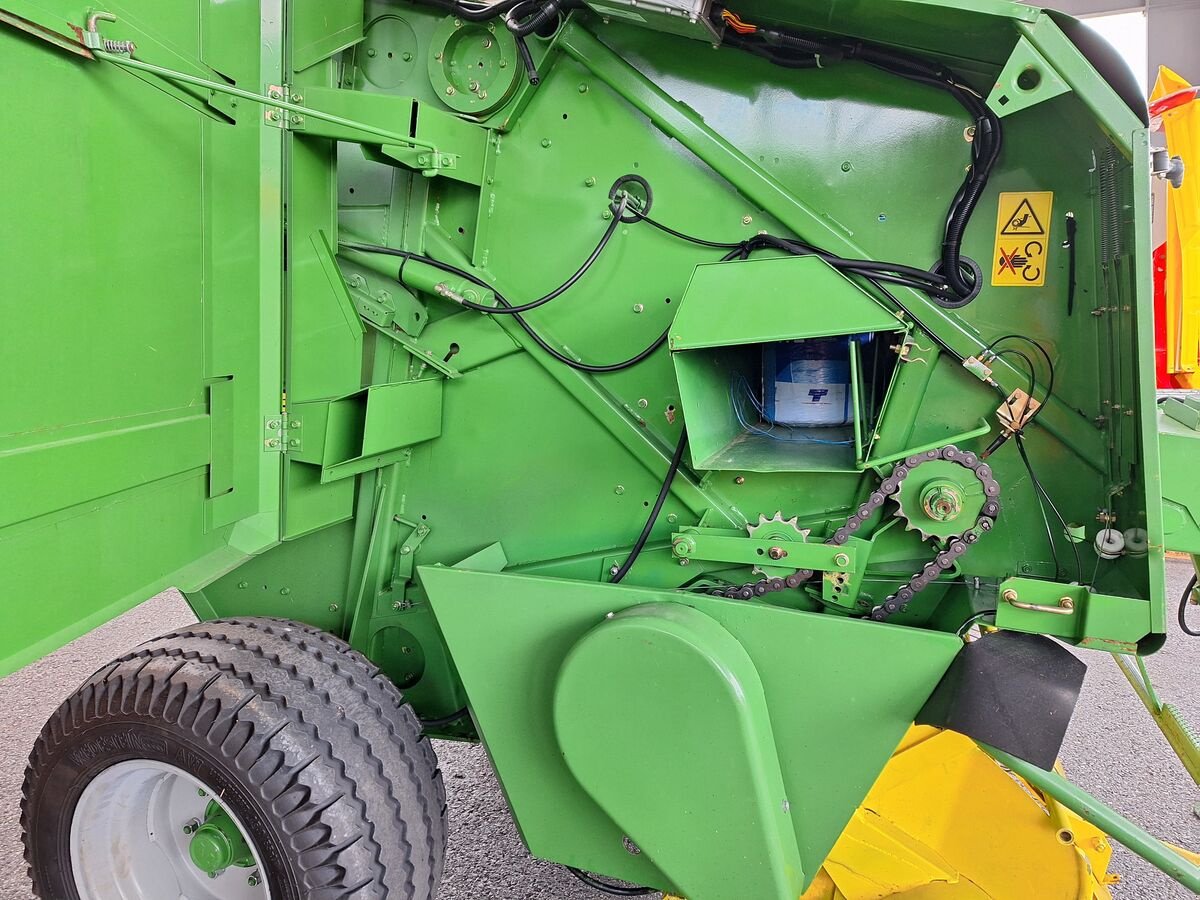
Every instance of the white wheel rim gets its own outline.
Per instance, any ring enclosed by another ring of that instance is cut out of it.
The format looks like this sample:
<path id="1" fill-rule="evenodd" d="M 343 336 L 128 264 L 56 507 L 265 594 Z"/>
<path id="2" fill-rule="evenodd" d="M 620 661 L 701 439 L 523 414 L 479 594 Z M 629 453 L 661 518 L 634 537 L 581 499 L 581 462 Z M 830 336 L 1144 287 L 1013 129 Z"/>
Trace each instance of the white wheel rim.
<path id="1" fill-rule="evenodd" d="M 114 765 L 101 773 L 84 789 L 71 819 L 70 852 L 75 883 L 81 900 L 269 900 L 270 888 L 258 849 L 240 820 L 204 783 L 175 766 L 151 760 L 131 760 Z M 189 853 L 190 835 L 184 827 L 204 820 L 209 801 L 214 801 L 229 815 L 247 841 L 255 862 L 252 868 L 231 866 L 213 878 L 194 864 Z"/>

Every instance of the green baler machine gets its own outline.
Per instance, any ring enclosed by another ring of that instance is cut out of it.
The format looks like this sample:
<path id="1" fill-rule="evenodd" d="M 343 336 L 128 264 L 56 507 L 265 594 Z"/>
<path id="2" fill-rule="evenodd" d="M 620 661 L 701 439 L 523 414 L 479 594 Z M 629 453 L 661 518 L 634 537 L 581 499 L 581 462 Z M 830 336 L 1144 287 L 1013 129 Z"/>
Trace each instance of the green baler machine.
<path id="1" fill-rule="evenodd" d="M 606 892 L 662 891 L 691 900 L 1106 897 L 1111 836 L 1199 892 L 1196 858 L 1167 847 L 1068 783 L 1054 764 L 1089 662 L 1116 656 L 1194 776 L 1200 764 L 1192 733 L 1153 693 L 1140 660 L 1166 641 L 1165 551 L 1200 553 L 1196 402 L 1155 403 L 1149 238 L 1152 156 L 1143 101 L 1110 50 L 1072 18 L 1001 0 L 749 0 L 727 9 L 704 0 L 207 0 L 80 7 L 54 0 L 0 0 L 0 76 L 9 126 L 0 138 L 5 390 L 0 401 L 0 583 L 7 608 L 0 663 L 7 673 L 171 585 L 183 590 L 201 624 L 142 645 L 101 669 L 56 711 L 33 748 L 22 815 L 34 891 L 45 900 L 434 898 L 446 845 L 445 794 L 428 736 L 484 742 L 529 849 Z"/>

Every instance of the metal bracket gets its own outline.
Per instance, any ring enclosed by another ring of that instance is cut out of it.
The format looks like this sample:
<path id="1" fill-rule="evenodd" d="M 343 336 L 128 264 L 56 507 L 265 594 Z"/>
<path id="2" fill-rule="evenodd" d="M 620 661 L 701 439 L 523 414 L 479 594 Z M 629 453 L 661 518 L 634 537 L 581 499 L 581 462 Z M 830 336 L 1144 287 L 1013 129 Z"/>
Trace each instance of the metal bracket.
<path id="1" fill-rule="evenodd" d="M 283 414 L 275 416 L 269 416 L 264 419 L 263 442 L 264 453 L 283 453 L 292 452 L 302 449 L 301 420 Z"/>
<path id="2" fill-rule="evenodd" d="M 1005 117 L 1070 92 L 1071 88 L 1052 65 L 1026 37 L 1021 37 L 1012 53 L 987 101 L 989 107 L 1000 117 Z"/>
<path id="3" fill-rule="evenodd" d="M 400 541 L 396 551 L 395 562 L 392 575 L 393 590 L 397 583 L 406 583 L 411 581 L 413 577 L 416 552 L 423 541 L 429 535 L 431 530 L 427 524 L 411 522 L 396 514 L 392 520 L 398 525 L 407 527 L 411 529 L 409 535 Z"/>
<path id="4" fill-rule="evenodd" d="M 389 142 L 368 122 L 360 122 L 344 118 L 340 114 L 314 109 L 310 110 L 320 115 L 306 114 L 305 94 L 289 85 L 267 85 L 266 99 L 286 106 L 280 107 L 268 105 L 264 107 L 264 123 L 269 126 L 292 132 L 379 147 L 384 156 L 406 167 L 418 170 L 429 177 L 443 171 L 459 169 L 460 154 L 441 151 L 428 142 L 409 139 L 407 144 Z M 318 95 L 335 109 L 346 104 L 333 101 L 341 94 L 352 94 L 356 92 L 328 89 L 312 88 Z"/>
<path id="5" fill-rule="evenodd" d="M 696 559 L 715 562 L 763 566 L 793 570 L 810 569 L 823 572 L 852 573 L 856 571 L 858 549 L 851 546 L 837 546 L 799 541 L 761 540 L 714 530 L 678 532 L 672 536 L 672 551 L 677 559 Z"/>

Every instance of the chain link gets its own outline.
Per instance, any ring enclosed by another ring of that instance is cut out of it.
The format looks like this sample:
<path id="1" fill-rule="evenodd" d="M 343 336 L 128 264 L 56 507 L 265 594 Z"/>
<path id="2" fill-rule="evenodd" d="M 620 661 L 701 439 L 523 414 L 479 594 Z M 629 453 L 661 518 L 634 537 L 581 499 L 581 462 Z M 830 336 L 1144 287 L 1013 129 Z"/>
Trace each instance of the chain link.
<path id="1" fill-rule="evenodd" d="M 984 534 L 992 530 L 1001 510 L 1000 486 L 993 476 L 991 468 L 974 453 L 950 446 L 909 457 L 895 467 L 892 472 L 847 521 L 826 543 L 831 546 L 844 546 L 888 500 L 899 493 L 904 482 L 919 467 L 929 462 L 944 461 L 956 464 L 971 471 L 983 485 L 985 500 L 975 524 L 968 530 L 947 540 L 946 548 L 938 553 L 921 571 L 913 575 L 906 584 L 873 609 L 869 616 L 873 621 L 885 622 L 894 615 L 906 611 L 910 602 L 956 564 Z M 768 578 L 725 589 L 715 589 L 709 594 L 732 599 L 750 600 L 786 590 L 799 588 L 812 579 L 816 573 L 809 569 L 797 571 L 785 578 Z"/>

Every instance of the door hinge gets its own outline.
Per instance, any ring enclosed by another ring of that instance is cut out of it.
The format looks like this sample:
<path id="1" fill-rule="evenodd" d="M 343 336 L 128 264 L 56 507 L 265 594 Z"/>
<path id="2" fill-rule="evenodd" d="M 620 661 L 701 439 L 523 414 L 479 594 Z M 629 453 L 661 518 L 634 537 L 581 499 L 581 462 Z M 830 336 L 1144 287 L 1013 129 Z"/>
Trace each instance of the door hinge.
<path id="1" fill-rule="evenodd" d="M 281 414 L 264 418 L 263 448 L 265 452 L 277 452 L 281 453 L 294 452 L 302 449 L 302 423 L 300 419 Z"/>

